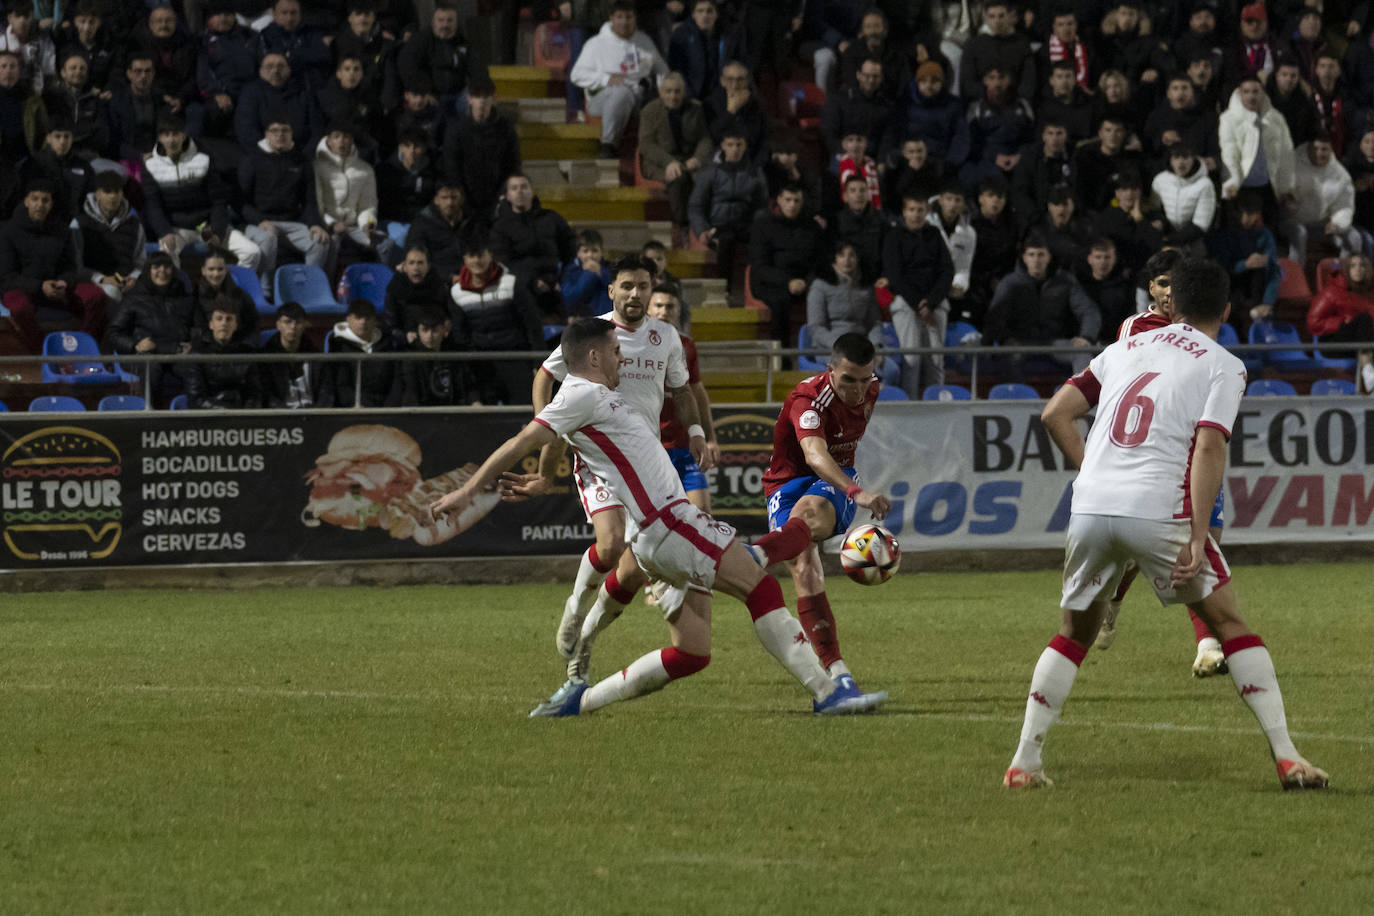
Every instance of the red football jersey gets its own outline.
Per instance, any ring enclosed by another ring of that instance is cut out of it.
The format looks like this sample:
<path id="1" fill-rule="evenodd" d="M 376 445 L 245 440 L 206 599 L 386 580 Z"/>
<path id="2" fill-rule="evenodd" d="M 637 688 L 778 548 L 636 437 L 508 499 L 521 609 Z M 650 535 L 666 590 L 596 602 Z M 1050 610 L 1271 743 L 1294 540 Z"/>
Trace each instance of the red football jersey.
<path id="1" fill-rule="evenodd" d="M 677 416 L 674 399 L 670 396 L 665 396 L 660 416 L 661 440 L 665 448 L 689 448 L 689 440 L 686 429 Z M 689 385 L 700 381 L 698 357 L 694 342 L 691 338 L 684 335 L 681 338 L 686 361 Z"/>
<path id="2" fill-rule="evenodd" d="M 1172 319 L 1167 318 L 1154 310 L 1152 305 L 1147 311 L 1135 314 L 1124 320 L 1119 328 L 1117 340 L 1122 340 L 1143 332 L 1167 326 L 1173 323 Z"/>
<path id="3" fill-rule="evenodd" d="M 826 371 L 803 381 L 790 393 L 783 406 L 775 426 L 771 462 L 763 478 L 765 495 L 771 495 L 774 490 L 793 479 L 815 475 L 806 460 L 801 444 L 802 438 L 825 435 L 829 453 L 841 468 L 852 467 L 857 446 L 865 431 L 882 384 L 874 377 L 862 402 L 854 406 L 845 405 L 830 384 L 830 373 Z"/>

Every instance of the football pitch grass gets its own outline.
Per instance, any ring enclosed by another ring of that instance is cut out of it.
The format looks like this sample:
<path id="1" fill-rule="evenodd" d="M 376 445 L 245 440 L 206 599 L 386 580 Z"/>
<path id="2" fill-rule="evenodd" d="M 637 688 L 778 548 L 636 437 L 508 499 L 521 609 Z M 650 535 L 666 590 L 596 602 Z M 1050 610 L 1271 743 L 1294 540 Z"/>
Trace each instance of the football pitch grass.
<path id="1" fill-rule="evenodd" d="M 5 597 L 0 695 L 4 779 L 0 786 L 0 911 L 8 913 L 879 913 L 1360 913 L 1374 906 L 1371 691 L 1374 633 L 1367 566 L 1343 564 L 1236 569 L 1246 617 L 1272 647 L 1298 748 L 1333 775 L 1329 793 L 1281 793 L 1260 730 L 1228 679 L 1191 680 L 1192 632 L 1182 609 L 1163 609 L 1140 587 L 1128 597 L 1114 648 L 1091 652 L 1045 754 L 1054 790 L 1012 793 L 999 786 L 1017 739 L 1031 668 L 1057 625 L 1057 573 L 902 574 L 883 587 L 831 586 L 846 655 L 863 686 L 892 693 L 877 715 L 817 720 L 808 697 L 758 645 L 742 605 L 717 600 L 711 667 L 661 693 L 578 719 L 529 721 L 526 713 L 564 678 L 551 644 L 565 586 L 86 592 Z M 593 674 L 600 675 L 667 641 L 660 617 L 637 602 L 600 641 Z"/>

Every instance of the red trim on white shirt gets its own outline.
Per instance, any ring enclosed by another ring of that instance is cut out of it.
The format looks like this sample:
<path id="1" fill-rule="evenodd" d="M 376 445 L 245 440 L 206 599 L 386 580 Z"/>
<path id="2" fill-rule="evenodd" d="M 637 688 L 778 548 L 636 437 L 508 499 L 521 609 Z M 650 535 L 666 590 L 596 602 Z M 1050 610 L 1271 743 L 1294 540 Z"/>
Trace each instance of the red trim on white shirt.
<path id="1" fill-rule="evenodd" d="M 1080 390 L 1091 405 L 1097 405 L 1101 392 L 1101 384 L 1095 377 L 1090 368 L 1085 369 L 1068 379 L 1066 383 Z"/>
<path id="2" fill-rule="evenodd" d="M 536 416 L 533 421 L 547 428 L 551 431 L 554 431 L 549 423 L 545 420 L 537 416 Z"/>
<path id="3" fill-rule="evenodd" d="M 636 473 L 633 465 L 624 454 L 604 432 L 591 425 L 587 425 L 577 430 L 589 438 L 607 457 L 620 473 L 643 517 L 655 512 L 655 507 L 646 490 Z"/>
<path id="4" fill-rule="evenodd" d="M 1202 420 L 1197 425 L 1199 428 L 1204 427 L 1216 429 L 1221 432 L 1228 441 L 1231 435 L 1230 430 L 1220 424 L 1212 421 Z"/>

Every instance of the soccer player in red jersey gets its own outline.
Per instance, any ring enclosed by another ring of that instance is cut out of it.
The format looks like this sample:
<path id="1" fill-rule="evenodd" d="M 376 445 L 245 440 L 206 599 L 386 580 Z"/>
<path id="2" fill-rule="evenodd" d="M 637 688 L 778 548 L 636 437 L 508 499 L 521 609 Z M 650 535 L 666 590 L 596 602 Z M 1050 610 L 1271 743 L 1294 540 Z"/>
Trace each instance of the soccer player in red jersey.
<path id="1" fill-rule="evenodd" d="M 766 565 L 786 561 L 798 595 L 798 617 L 821 662 L 836 681 L 852 687 L 854 680 L 841 655 L 835 621 L 826 593 L 818 543 L 848 530 L 858 507 L 869 511 L 875 521 L 884 519 L 892 504 L 884 494 L 862 490 L 853 460 L 874 408 L 882 384 L 874 375 L 876 355 L 872 342 L 862 333 L 845 333 L 834 341 L 827 371 L 801 382 L 787 397 L 775 426 L 772 459 L 763 479 L 771 532 L 751 546 L 756 556 L 766 556 Z"/>
<path id="2" fill-rule="evenodd" d="M 1123 321 L 1118 333 L 1118 340 L 1167 326 L 1175 321 L 1170 289 L 1169 270 L 1184 257 L 1177 249 L 1164 249 L 1151 256 L 1145 266 L 1149 281 L 1148 292 L 1152 303 L 1147 309 Z M 1194 630 L 1197 652 L 1192 668 L 1194 677 L 1202 678 L 1226 673 L 1227 669 L 1220 642 L 1206 623 L 1190 607 L 1189 615 Z M 1116 624 L 1124 598 L 1138 572 L 1138 567 L 1131 565 L 1127 570 L 1118 589 L 1109 602 L 1094 645 L 1104 651 L 1111 646 L 1116 634 Z M 1224 492 L 1219 490 L 1209 524 L 1212 537 L 1219 543 L 1224 525 Z"/>

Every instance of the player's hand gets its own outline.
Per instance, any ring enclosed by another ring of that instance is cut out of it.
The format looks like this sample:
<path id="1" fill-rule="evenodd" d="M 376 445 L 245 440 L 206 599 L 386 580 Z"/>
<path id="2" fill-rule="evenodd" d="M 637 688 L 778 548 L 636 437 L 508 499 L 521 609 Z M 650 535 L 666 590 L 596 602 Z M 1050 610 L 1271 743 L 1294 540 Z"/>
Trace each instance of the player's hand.
<path id="1" fill-rule="evenodd" d="M 891 501 L 881 493 L 862 491 L 855 497 L 855 502 L 858 507 L 869 510 L 873 519 L 881 522 L 891 509 Z"/>
<path id="2" fill-rule="evenodd" d="M 522 474 L 508 471 L 503 474 L 498 484 L 501 500 L 508 502 L 520 502 L 549 493 L 552 489 L 552 482 L 538 473 Z"/>
<path id="3" fill-rule="evenodd" d="M 467 485 L 449 493 L 440 499 L 430 504 L 430 510 L 432 519 L 437 522 L 448 516 L 455 521 L 462 512 L 473 504 L 475 495 Z"/>
<path id="4" fill-rule="evenodd" d="M 706 456 L 710 463 L 709 466 L 703 466 L 702 469 L 705 470 L 719 465 L 721 460 L 721 449 L 717 441 L 713 440 L 708 440 L 706 446 Z"/>
<path id="5" fill-rule="evenodd" d="M 692 436 L 689 441 L 689 449 L 700 470 L 704 472 L 714 466 L 715 462 L 710 455 L 707 443 L 703 436 Z"/>
<path id="6" fill-rule="evenodd" d="M 1204 542 L 1199 542 L 1195 544 L 1190 541 L 1181 548 L 1178 558 L 1171 571 L 1171 586 L 1177 587 L 1190 581 L 1200 573 L 1205 559 L 1205 551 Z"/>

